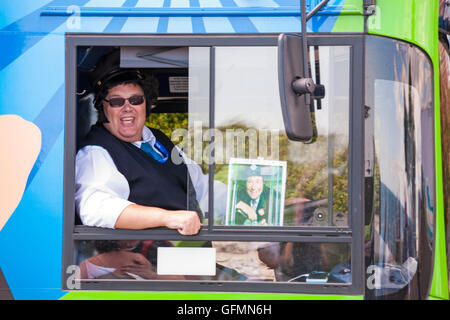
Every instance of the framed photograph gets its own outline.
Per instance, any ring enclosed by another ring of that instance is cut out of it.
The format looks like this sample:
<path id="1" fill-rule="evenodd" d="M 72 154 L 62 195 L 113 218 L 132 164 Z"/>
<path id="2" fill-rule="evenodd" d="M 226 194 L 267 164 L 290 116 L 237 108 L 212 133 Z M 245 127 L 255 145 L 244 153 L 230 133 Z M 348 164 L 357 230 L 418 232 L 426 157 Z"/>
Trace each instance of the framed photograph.
<path id="1" fill-rule="evenodd" d="M 250 159 L 230 158 L 228 176 L 228 188 L 226 218 L 226 225 L 279 226 L 283 225 L 284 204 L 286 177 L 286 161 L 277 161 L 257 159 Z"/>

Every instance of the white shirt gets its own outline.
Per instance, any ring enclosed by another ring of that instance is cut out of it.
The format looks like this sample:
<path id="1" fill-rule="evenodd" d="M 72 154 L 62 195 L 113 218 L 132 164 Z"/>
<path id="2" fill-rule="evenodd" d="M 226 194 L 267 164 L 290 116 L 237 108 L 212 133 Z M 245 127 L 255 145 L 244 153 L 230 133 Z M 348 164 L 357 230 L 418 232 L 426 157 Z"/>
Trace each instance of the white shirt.
<path id="1" fill-rule="evenodd" d="M 75 206 L 83 224 L 98 227 L 114 228 L 116 221 L 123 210 L 129 205 L 134 203 L 127 200 L 129 196 L 130 192 L 129 184 L 125 177 L 119 172 L 110 155 L 104 148 L 99 146 L 89 145 L 79 150 L 76 156 L 75 189 Z M 176 147 L 186 164 L 194 187 L 196 191 L 196 196 L 202 210 L 207 212 L 208 196 L 208 176 L 203 173 L 199 165 L 188 159 L 182 151 Z M 143 142 L 149 142 L 153 148 L 156 138 L 148 127 L 144 127 L 143 134 L 143 140 L 132 143 L 139 148 Z M 155 147 L 155 151 L 159 152 Z"/>

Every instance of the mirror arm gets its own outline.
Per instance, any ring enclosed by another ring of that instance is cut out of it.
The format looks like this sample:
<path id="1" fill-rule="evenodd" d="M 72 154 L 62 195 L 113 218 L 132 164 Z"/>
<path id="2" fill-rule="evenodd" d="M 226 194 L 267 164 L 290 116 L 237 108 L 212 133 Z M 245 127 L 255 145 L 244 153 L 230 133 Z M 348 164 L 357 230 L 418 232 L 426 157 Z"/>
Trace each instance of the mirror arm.
<path id="1" fill-rule="evenodd" d="M 311 18 L 322 8 L 330 1 L 328 0 L 324 0 L 322 1 L 308 13 L 306 17 L 306 21 L 307 21 Z"/>
<path id="2" fill-rule="evenodd" d="M 298 78 L 292 82 L 292 88 L 295 93 L 299 96 L 305 94 L 309 94 L 307 95 L 314 93 L 316 85 L 314 83 L 313 79 L 308 77 L 309 78 Z"/>
<path id="3" fill-rule="evenodd" d="M 294 83 L 301 81 L 299 85 L 300 90 L 308 88 L 308 84 L 310 84 L 310 80 L 308 65 L 308 54 L 307 56 L 308 50 L 307 44 L 306 19 L 306 9 L 305 0 L 300 0 L 301 4 L 301 24 L 302 28 L 303 54 L 303 66 L 304 78 L 295 80 L 293 84 L 294 89 Z M 310 104 L 310 95 L 307 90 L 304 94 L 305 103 L 308 107 Z M 296 91 L 297 95 L 302 93 Z"/>
<path id="4" fill-rule="evenodd" d="M 293 91 L 299 96 L 304 94 L 305 98 L 305 104 L 310 106 L 311 102 L 311 98 L 316 99 L 321 99 L 324 97 L 324 93 L 325 89 L 323 85 L 315 85 L 315 84 L 312 78 L 310 78 L 308 64 L 308 50 L 307 41 L 306 22 L 312 17 L 330 1 L 328 0 L 323 0 L 317 5 L 306 15 L 306 9 L 305 0 L 300 0 L 301 10 L 302 39 L 303 43 L 303 62 L 304 78 L 298 78 L 293 81 L 292 86 Z M 315 94 L 317 90 L 319 93 Z"/>

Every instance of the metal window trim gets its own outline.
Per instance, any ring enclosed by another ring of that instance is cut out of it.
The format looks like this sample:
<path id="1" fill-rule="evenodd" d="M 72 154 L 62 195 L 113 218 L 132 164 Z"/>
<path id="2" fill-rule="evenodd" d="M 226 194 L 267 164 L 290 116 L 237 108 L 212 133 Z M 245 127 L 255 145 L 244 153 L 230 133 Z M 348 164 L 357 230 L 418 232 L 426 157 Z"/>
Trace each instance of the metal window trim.
<path id="1" fill-rule="evenodd" d="M 274 283 L 261 285 L 253 283 L 237 285 L 233 282 L 210 286 L 189 283 L 181 285 L 180 288 L 188 287 L 192 291 L 261 291 L 332 294 L 335 289 L 325 290 L 323 288 L 350 288 L 336 291 L 341 294 L 362 294 L 364 290 L 363 257 L 363 173 L 363 138 L 363 84 L 364 76 L 363 51 L 364 43 L 363 35 L 354 33 L 336 34 L 315 34 L 308 37 L 308 45 L 329 46 L 351 46 L 350 67 L 350 92 L 349 177 L 349 228 L 317 228 L 305 227 L 256 229 L 222 228 L 208 224 L 209 232 L 195 236 L 181 236 L 172 230 L 114 230 L 81 226 L 74 226 L 75 215 L 74 190 L 76 120 L 76 62 L 77 48 L 81 46 L 206 46 L 211 47 L 211 67 L 214 62 L 214 46 L 276 46 L 279 34 L 213 34 L 209 35 L 169 34 L 138 35 L 134 34 L 88 34 L 66 33 L 66 86 L 64 173 L 62 280 L 63 290 L 67 290 L 66 280 L 68 276 L 65 271 L 67 267 L 73 264 L 74 241 L 93 239 L 148 239 L 154 237 L 164 239 L 181 237 L 185 240 L 194 240 L 205 239 L 209 240 L 230 239 L 245 241 L 255 241 L 259 239 L 283 240 L 297 242 L 324 242 L 329 243 L 344 242 L 351 243 L 352 284 L 348 286 L 330 284 L 301 286 L 301 292 L 290 288 L 291 284 Z M 157 290 L 153 281 L 144 285 L 137 280 L 129 287 L 120 284 L 116 290 L 148 289 Z M 214 121 L 214 86 L 210 85 L 210 119 Z M 172 289 L 178 286 L 172 282 L 162 281 L 162 290 Z M 213 208 L 213 185 L 210 183 L 210 208 Z M 211 82 L 214 77 L 214 68 L 210 69 Z M 210 180 L 213 171 L 210 167 Z M 210 121 L 210 127 L 215 125 Z M 104 284 L 100 288 L 105 289 Z"/>
<path id="2" fill-rule="evenodd" d="M 315 283 L 305 283 L 295 282 L 289 283 L 273 282 L 269 283 L 259 282 L 251 282 L 235 281 L 231 282 L 217 281 L 175 281 L 149 280 L 145 281 L 127 280 L 80 280 L 80 290 L 99 291 L 104 291 L 108 290 L 115 291 L 148 291 L 151 286 L 151 291 L 179 291 L 202 292 L 214 291 L 215 292 L 233 292 L 266 293 L 305 294 L 330 295 L 360 295 L 361 293 L 350 283 L 321 284 Z M 272 287 L 268 290 L 268 286 Z"/>

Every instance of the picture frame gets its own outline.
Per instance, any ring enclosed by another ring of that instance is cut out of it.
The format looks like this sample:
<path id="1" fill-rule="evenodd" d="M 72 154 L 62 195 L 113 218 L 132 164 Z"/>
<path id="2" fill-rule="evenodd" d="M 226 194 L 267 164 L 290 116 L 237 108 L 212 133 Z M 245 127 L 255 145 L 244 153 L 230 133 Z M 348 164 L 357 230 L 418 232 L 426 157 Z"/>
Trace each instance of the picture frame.
<path id="1" fill-rule="evenodd" d="M 229 158 L 228 179 L 227 204 L 225 225 L 230 226 L 283 226 L 285 190 L 286 184 L 286 161 L 281 161 L 257 159 Z"/>

